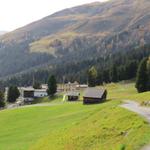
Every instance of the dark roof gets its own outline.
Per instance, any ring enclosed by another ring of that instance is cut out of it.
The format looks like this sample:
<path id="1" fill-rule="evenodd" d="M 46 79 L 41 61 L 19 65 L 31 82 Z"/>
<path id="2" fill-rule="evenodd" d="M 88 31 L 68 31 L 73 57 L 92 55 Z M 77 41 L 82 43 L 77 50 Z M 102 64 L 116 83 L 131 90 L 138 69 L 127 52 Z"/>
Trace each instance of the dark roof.
<path id="1" fill-rule="evenodd" d="M 90 88 L 86 89 L 86 90 L 84 94 L 84 97 L 95 98 L 101 98 L 106 90 L 104 89 L 93 88 Z"/>

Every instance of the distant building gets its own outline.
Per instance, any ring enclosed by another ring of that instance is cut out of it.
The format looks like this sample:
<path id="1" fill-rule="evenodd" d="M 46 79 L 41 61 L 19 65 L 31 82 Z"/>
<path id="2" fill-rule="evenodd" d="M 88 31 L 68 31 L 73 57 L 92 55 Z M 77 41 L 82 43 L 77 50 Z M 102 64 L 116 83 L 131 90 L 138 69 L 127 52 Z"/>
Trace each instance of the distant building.
<path id="1" fill-rule="evenodd" d="M 41 89 L 46 89 L 47 90 L 48 89 L 48 85 L 46 84 L 42 84 L 41 87 Z"/>
<path id="2" fill-rule="evenodd" d="M 86 90 L 83 97 L 83 103 L 86 104 L 91 104 L 100 103 L 106 100 L 107 95 L 107 91 L 103 89 L 93 88 L 90 88 L 86 89 Z"/>
<path id="3" fill-rule="evenodd" d="M 37 98 L 48 96 L 47 91 L 46 89 L 34 89 L 34 97 Z"/>
<path id="4" fill-rule="evenodd" d="M 89 87 L 88 86 L 87 84 L 78 84 L 80 85 L 76 85 L 76 89 L 79 90 L 83 90 Z"/>
<path id="5" fill-rule="evenodd" d="M 35 89 L 31 87 L 21 87 L 23 88 L 19 88 L 21 95 L 20 96 L 22 97 L 19 97 L 25 101 L 23 102 L 31 102 L 35 99 L 33 98 L 39 98 L 43 97 L 48 96 L 46 87 L 45 89 Z"/>
<path id="6" fill-rule="evenodd" d="M 20 90 L 20 95 L 21 93 L 20 98 L 23 99 L 23 100 L 25 103 L 30 102 L 32 102 L 34 99 L 34 88 L 29 87 L 27 88 L 19 88 Z"/>
<path id="7" fill-rule="evenodd" d="M 69 82 L 64 84 L 58 84 L 57 91 L 59 92 L 64 91 L 68 92 L 66 91 L 74 91 L 86 89 L 88 86 L 89 85 L 84 84 L 80 84 L 76 81 L 73 83 Z"/>
<path id="8" fill-rule="evenodd" d="M 80 93 L 78 92 L 70 91 L 72 92 L 70 92 L 66 94 L 68 101 L 75 101 L 79 100 Z"/>

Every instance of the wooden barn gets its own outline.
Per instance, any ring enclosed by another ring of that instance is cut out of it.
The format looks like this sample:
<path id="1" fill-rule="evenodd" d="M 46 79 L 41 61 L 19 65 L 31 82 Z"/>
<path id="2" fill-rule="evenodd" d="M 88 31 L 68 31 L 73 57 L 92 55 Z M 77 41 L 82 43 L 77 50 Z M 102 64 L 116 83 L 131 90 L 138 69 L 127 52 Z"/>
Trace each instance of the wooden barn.
<path id="1" fill-rule="evenodd" d="M 79 100 L 80 93 L 79 92 L 75 92 L 74 91 L 70 92 L 66 94 L 67 96 L 68 101 L 75 101 Z"/>
<path id="2" fill-rule="evenodd" d="M 93 104 L 100 103 L 106 100 L 107 94 L 107 90 L 103 89 L 93 88 L 90 88 L 86 89 L 86 90 L 83 97 L 83 103 L 86 104 Z"/>

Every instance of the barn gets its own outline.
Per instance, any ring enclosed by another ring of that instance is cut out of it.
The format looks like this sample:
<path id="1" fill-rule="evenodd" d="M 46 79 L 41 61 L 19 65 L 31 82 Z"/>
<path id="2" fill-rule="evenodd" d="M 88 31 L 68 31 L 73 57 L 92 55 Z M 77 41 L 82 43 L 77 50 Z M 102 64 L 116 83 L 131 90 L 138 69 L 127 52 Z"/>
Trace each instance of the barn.
<path id="1" fill-rule="evenodd" d="M 70 92 L 66 94 L 67 96 L 68 101 L 77 101 L 79 99 L 80 93 L 78 92 L 73 91 L 71 92 Z"/>
<path id="2" fill-rule="evenodd" d="M 105 101 L 107 96 L 107 90 L 103 89 L 93 88 L 90 88 L 86 89 L 86 90 L 83 97 L 83 103 L 86 104 L 93 104 L 100 103 Z"/>

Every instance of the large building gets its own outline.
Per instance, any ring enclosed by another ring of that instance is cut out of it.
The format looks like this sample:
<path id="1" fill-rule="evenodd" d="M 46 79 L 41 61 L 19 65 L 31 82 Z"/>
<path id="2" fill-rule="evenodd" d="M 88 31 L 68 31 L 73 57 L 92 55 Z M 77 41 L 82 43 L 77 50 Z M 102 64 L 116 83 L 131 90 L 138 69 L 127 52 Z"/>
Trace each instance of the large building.
<path id="1" fill-rule="evenodd" d="M 46 87 L 45 89 L 35 89 L 31 87 L 22 87 L 24 88 L 19 88 L 21 96 L 20 94 L 20 98 L 24 100 L 24 102 L 32 102 L 35 98 L 39 98 L 43 97 L 48 96 Z"/>
<path id="2" fill-rule="evenodd" d="M 34 88 L 30 87 L 26 87 L 28 88 L 19 88 L 20 92 L 20 99 L 22 99 L 25 103 L 28 102 L 32 102 L 34 99 Z"/>

